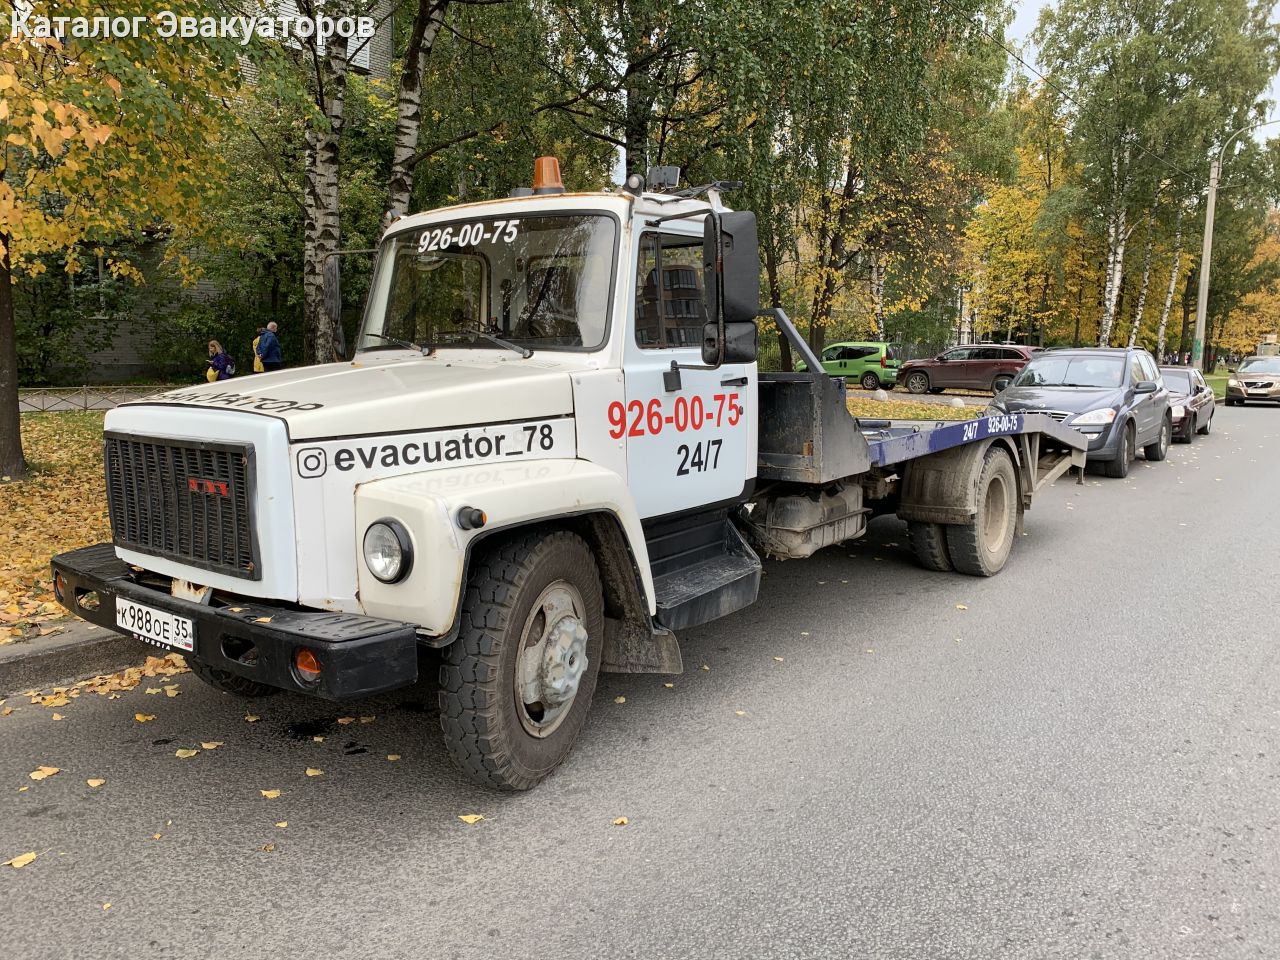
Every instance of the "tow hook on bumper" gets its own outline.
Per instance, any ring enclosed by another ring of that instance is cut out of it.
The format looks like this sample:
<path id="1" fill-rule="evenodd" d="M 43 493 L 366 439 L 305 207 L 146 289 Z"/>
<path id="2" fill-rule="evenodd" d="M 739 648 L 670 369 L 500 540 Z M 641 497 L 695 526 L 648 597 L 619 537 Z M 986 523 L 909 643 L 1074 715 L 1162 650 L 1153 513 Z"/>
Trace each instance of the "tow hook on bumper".
<path id="1" fill-rule="evenodd" d="M 104 543 L 54 556 L 52 567 L 59 602 L 74 614 L 107 629 L 129 634 L 117 624 L 116 599 L 122 598 L 192 620 L 194 651 L 168 648 L 216 668 L 279 688 L 335 700 L 356 698 L 413 684 L 417 678 L 417 645 L 414 624 L 349 614 L 309 610 L 300 611 L 240 600 L 235 607 L 213 607 L 182 600 L 138 582 L 131 567 L 116 557 L 111 543 Z M 299 649 L 311 651 L 320 667 L 318 676 L 300 673 L 294 666 Z"/>

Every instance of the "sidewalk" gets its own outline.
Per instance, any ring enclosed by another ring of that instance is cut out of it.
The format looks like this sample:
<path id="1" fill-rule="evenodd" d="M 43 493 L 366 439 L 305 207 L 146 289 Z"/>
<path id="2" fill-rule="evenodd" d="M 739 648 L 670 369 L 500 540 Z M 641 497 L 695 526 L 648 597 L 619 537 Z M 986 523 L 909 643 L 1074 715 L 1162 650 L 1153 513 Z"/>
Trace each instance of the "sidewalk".
<path id="1" fill-rule="evenodd" d="M 33 688 L 44 688 L 64 682 L 112 672 L 144 660 L 147 654 L 145 646 L 129 637 L 96 626 L 75 618 L 69 618 L 56 624 L 60 631 L 29 640 L 0 645 L 0 698 Z"/>

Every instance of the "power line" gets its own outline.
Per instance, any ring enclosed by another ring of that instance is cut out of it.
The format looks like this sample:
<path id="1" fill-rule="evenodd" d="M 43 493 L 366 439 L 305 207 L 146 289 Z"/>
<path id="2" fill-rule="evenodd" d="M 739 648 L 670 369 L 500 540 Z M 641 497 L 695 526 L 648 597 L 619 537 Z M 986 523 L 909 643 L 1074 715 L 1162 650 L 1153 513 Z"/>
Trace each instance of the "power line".
<path id="1" fill-rule="evenodd" d="M 983 37 L 1000 48 L 1010 57 L 1069 102 L 1073 104 L 1082 115 L 1090 116 L 1083 105 L 1047 76 L 1023 59 L 1018 53 L 1011 49 L 1002 41 L 990 33 L 977 19 L 973 18 L 972 23 Z M 1143 154 L 1194 182 L 1200 181 L 1197 176 L 1143 147 L 1140 142 L 1133 145 Z M 963 16 L 968 16 L 967 12 L 962 10 L 949 0 L 941 0 L 944 4 Z"/>

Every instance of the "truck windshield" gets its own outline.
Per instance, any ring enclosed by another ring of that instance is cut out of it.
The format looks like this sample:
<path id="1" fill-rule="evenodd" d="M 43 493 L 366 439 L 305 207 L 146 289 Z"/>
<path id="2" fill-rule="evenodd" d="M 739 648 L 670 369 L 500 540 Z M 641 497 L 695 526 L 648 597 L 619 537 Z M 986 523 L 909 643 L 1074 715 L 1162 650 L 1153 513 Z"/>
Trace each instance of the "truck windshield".
<path id="1" fill-rule="evenodd" d="M 1014 386 L 1053 386 L 1102 388 L 1122 386 L 1124 371 L 1124 357 L 1117 355 L 1055 355 L 1038 356 L 1026 366 L 1014 381 Z"/>
<path id="2" fill-rule="evenodd" d="M 600 214 L 552 214 L 516 218 L 492 217 L 445 222 L 394 235 L 383 243 L 357 350 L 443 346 L 503 349 L 481 333 L 533 349 L 595 349 L 603 344 L 607 331 L 617 243 L 616 219 Z"/>

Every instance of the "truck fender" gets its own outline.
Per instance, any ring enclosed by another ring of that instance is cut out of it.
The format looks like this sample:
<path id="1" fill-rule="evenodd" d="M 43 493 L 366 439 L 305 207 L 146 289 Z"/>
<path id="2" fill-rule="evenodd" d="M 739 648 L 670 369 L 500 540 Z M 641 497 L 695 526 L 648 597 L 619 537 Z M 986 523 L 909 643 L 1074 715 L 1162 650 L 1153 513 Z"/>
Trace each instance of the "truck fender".
<path id="1" fill-rule="evenodd" d="M 673 663 L 666 631 L 650 627 L 656 610 L 654 586 L 641 522 L 623 477 L 600 466 L 583 460 L 549 459 L 497 466 L 477 465 L 405 475 L 363 483 L 356 488 L 356 542 L 361 543 L 367 526 L 386 517 L 399 521 L 408 531 L 415 557 L 410 573 L 397 584 L 382 583 L 369 572 L 362 560 L 357 563 L 360 606 L 367 614 L 418 623 L 423 641 L 431 646 L 445 646 L 455 638 L 471 555 L 487 540 L 533 525 L 547 524 L 576 530 L 592 547 L 601 569 L 610 637 L 606 638 L 605 665 L 614 660 L 614 669 L 654 669 Z M 464 507 L 484 511 L 485 523 L 477 529 L 464 529 L 458 518 Z M 655 651 L 645 654 L 645 645 L 655 646 Z M 679 673 L 678 649 L 673 657 Z M 646 668 L 638 661 L 654 661 Z"/>
<path id="2" fill-rule="evenodd" d="M 905 464 L 897 514 L 902 520 L 948 524 L 971 524 L 977 513 L 976 489 L 987 451 L 995 444 L 1009 453 L 1022 495 L 1019 499 L 1018 522 L 1020 528 L 1027 491 L 1021 453 L 1010 438 L 1001 436 L 955 447 L 913 460 Z"/>

